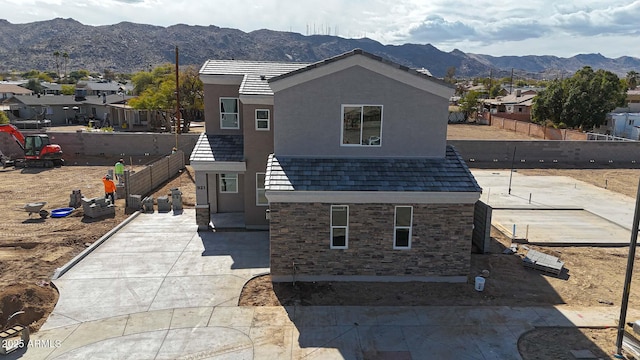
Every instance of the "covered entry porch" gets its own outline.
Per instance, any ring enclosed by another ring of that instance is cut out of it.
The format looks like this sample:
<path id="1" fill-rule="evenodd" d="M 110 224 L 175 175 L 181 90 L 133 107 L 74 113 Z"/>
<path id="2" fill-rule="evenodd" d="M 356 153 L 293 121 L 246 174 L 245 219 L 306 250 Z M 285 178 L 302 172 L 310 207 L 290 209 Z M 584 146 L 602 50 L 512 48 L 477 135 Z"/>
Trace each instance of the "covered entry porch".
<path id="1" fill-rule="evenodd" d="M 232 226 L 233 227 L 244 228 L 244 188 L 246 165 L 243 156 L 243 141 L 242 136 L 230 135 L 218 135 L 202 134 L 198 141 L 190 158 L 191 164 L 195 171 L 196 195 L 196 220 L 199 230 L 206 230 Z"/>

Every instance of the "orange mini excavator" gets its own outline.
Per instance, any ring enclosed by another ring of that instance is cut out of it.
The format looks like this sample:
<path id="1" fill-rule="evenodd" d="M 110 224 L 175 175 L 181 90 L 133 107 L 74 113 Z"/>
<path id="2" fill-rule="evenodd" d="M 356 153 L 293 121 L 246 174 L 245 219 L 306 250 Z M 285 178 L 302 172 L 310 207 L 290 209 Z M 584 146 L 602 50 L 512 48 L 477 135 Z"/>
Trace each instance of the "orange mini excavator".
<path id="1" fill-rule="evenodd" d="M 24 158 L 15 159 L 2 156 L 2 161 L 3 167 L 11 166 L 38 167 L 51 167 L 64 165 L 64 160 L 61 158 L 63 153 L 60 146 L 56 144 L 51 144 L 48 134 L 35 134 L 23 135 L 13 124 L 2 124 L 0 127 L 0 132 L 5 132 L 12 136 L 16 142 L 22 149 L 24 153 Z"/>

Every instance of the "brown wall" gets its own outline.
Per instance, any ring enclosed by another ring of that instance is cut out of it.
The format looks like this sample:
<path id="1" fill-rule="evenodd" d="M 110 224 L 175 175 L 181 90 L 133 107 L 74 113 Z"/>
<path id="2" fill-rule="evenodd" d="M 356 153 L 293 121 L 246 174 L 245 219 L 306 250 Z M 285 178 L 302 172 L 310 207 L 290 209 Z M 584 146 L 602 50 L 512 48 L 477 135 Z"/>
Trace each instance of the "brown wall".
<path id="1" fill-rule="evenodd" d="M 265 173 L 267 160 L 269 154 L 273 153 L 273 106 L 269 105 L 242 104 L 243 118 L 244 140 L 244 152 L 247 169 L 245 174 L 244 189 L 244 198 L 245 222 L 248 226 L 268 228 L 268 222 L 265 216 L 265 212 L 268 206 L 256 206 L 256 172 Z M 270 110 L 270 131 L 259 131 L 255 130 L 255 109 L 266 109 Z"/>
<path id="2" fill-rule="evenodd" d="M 205 127 L 207 134 L 217 134 L 242 135 L 242 111 L 240 108 L 240 130 L 235 130 L 220 130 L 220 105 L 219 101 L 220 97 L 239 97 L 239 86 L 235 85 L 222 85 L 204 84 L 204 105 Z"/>
<path id="3" fill-rule="evenodd" d="M 245 174 L 238 174 L 238 193 L 220 193 L 219 182 L 219 177 L 216 183 L 216 189 L 218 201 L 218 207 L 217 212 L 223 213 L 226 212 L 240 212 L 244 211 L 244 198 L 243 194 Z M 217 175 L 209 175 L 212 176 L 219 176 Z"/>
<path id="4" fill-rule="evenodd" d="M 393 226 L 395 204 L 349 204 L 349 231 L 348 250 L 330 249 L 330 204 L 320 203 L 270 203 L 271 274 L 275 281 L 289 281 L 293 273 L 292 264 L 296 263 L 296 277 L 335 277 L 356 275 L 371 277 L 389 276 L 398 278 L 407 277 L 465 277 L 469 275 L 473 214 L 474 204 L 456 205 L 429 205 L 413 204 L 413 234 L 411 250 L 393 250 Z"/>
<path id="5" fill-rule="evenodd" d="M 543 126 L 526 121 L 520 121 L 499 116 L 491 115 L 491 126 L 513 131 L 519 133 L 525 134 L 529 136 L 536 137 L 548 140 L 587 140 L 587 136 L 586 133 L 574 130 L 562 129 L 557 129 Z"/>

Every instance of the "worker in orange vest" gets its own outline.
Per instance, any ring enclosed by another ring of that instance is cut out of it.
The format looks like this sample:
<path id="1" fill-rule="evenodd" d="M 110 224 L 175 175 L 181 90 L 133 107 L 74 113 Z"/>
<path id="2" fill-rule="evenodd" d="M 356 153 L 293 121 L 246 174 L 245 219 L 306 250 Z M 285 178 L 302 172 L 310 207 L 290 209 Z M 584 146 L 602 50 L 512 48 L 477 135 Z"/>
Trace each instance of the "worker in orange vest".
<path id="1" fill-rule="evenodd" d="M 102 179 L 104 185 L 105 191 L 105 199 L 110 197 L 111 201 L 112 202 L 110 203 L 115 205 L 115 197 L 116 187 L 115 183 L 111 178 L 111 176 L 107 174 Z"/>

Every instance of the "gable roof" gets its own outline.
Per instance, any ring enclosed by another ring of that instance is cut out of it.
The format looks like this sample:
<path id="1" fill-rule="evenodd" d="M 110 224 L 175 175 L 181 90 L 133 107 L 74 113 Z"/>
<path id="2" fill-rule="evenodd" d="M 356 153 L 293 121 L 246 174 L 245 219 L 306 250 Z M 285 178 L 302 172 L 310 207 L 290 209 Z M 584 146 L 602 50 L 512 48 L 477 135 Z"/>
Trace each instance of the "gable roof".
<path id="1" fill-rule="evenodd" d="M 499 97 L 491 99 L 484 99 L 483 102 L 488 104 L 495 105 L 515 105 L 532 106 L 533 98 L 537 96 L 537 94 L 526 94 L 518 96 L 514 93 L 509 95 Z"/>
<path id="2" fill-rule="evenodd" d="M 102 100 L 102 96 L 87 96 L 85 101 L 76 101 L 74 95 L 48 95 L 37 97 L 39 96 L 23 95 L 17 95 L 12 98 L 14 103 L 21 103 L 27 106 L 66 106 L 89 105 L 106 105 L 116 103 L 121 103 L 124 98 L 120 95 L 108 95 L 107 98 L 106 104 L 103 104 Z M 131 99 L 134 96 L 125 96 L 125 100 Z"/>
<path id="3" fill-rule="evenodd" d="M 423 158 L 320 158 L 284 157 L 271 154 L 268 161 L 265 183 L 266 190 L 277 191 L 370 191 L 415 192 L 481 192 L 481 188 L 462 159 L 452 146 L 447 146 L 445 159 Z"/>
<path id="4" fill-rule="evenodd" d="M 296 70 L 284 73 L 268 80 L 273 90 L 278 91 L 298 84 L 307 81 L 339 71 L 352 66 L 360 66 L 406 84 L 426 91 L 442 97 L 448 99 L 453 95 L 454 87 L 446 82 L 428 75 L 425 71 L 413 69 L 383 58 L 360 49 L 355 49 L 343 54 L 314 63 Z"/>
<path id="5" fill-rule="evenodd" d="M 27 95 L 34 93 L 30 90 L 14 84 L 0 84 L 0 93 L 9 93 Z"/>

